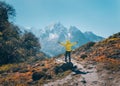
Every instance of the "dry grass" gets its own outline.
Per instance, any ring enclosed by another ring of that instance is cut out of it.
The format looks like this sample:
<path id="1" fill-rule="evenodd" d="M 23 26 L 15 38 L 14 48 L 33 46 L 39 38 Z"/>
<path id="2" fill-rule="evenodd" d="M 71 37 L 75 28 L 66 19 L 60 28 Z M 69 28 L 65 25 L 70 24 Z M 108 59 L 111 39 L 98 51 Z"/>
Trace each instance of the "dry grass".
<path id="1" fill-rule="evenodd" d="M 40 84 L 40 86 L 44 83 L 49 82 L 51 79 L 47 78 L 49 77 L 44 77 L 39 80 L 36 82 L 35 83 L 32 79 L 32 74 L 35 72 L 43 72 L 47 75 L 49 75 L 53 78 L 52 79 L 56 79 L 54 80 L 67 76 L 70 72 L 71 71 L 66 71 L 58 75 L 57 76 L 54 72 L 54 67 L 58 66 L 56 65 L 61 65 L 56 63 L 54 58 L 51 59 L 47 59 L 43 61 L 38 61 L 31 63 L 25 63 L 13 64 L 9 64 L 1 66 L 0 69 L 1 74 L 0 75 L 0 86 L 29 86 L 33 84 L 34 82 L 34 86 L 39 86 Z M 18 71 L 13 71 L 16 70 Z M 17 70 L 18 69 L 20 70 Z"/>
<path id="2" fill-rule="evenodd" d="M 107 44 L 113 41 L 119 41 L 120 39 L 120 38 L 108 38 L 110 39 L 106 39 L 98 43 L 103 44 Z"/>
<path id="3" fill-rule="evenodd" d="M 98 57 L 94 59 L 95 61 L 103 63 L 105 65 L 103 65 L 105 69 L 109 70 L 110 71 L 120 71 L 120 60 L 118 59 L 106 58 L 105 56 L 101 56 L 99 57 Z"/>

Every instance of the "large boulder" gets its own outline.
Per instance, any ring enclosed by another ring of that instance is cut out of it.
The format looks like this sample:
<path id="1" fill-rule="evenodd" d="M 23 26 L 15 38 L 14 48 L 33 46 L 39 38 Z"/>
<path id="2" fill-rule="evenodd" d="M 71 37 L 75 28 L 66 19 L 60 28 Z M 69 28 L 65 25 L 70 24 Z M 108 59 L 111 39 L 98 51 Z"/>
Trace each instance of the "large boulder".
<path id="1" fill-rule="evenodd" d="M 46 74 L 42 72 L 34 72 L 32 75 L 33 82 L 34 81 L 38 80 L 44 77 L 45 75 L 46 77 Z"/>
<path id="2" fill-rule="evenodd" d="M 74 68 L 74 67 L 72 62 L 67 62 L 69 63 L 65 63 L 59 66 L 56 66 L 54 69 L 55 74 L 56 74 L 69 70 L 73 70 Z"/>
<path id="3" fill-rule="evenodd" d="M 44 73 L 46 72 L 34 72 L 32 75 L 33 82 L 34 81 L 39 80 L 43 78 L 46 79 L 52 79 L 52 76 L 49 74 Z"/>

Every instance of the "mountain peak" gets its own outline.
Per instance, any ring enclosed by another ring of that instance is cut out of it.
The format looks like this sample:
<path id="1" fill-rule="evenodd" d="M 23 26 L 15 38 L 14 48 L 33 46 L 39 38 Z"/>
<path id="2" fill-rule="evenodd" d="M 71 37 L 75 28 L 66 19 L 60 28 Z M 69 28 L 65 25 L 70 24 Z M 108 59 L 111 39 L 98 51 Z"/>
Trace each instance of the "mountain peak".
<path id="1" fill-rule="evenodd" d="M 58 29 L 61 30 L 65 29 L 64 25 L 59 22 L 55 22 L 57 23 L 53 23 L 45 27 L 45 29 L 50 31 Z"/>
<path id="2" fill-rule="evenodd" d="M 70 26 L 70 29 L 79 29 L 75 26 Z"/>
<path id="3" fill-rule="evenodd" d="M 54 26 L 58 25 L 56 26 L 62 26 L 64 25 L 60 22 L 58 22 L 54 23 Z"/>
<path id="4" fill-rule="evenodd" d="M 74 26 L 70 26 L 69 31 L 69 32 L 73 33 L 77 34 L 75 33 L 83 34 L 80 30 L 80 29 Z"/>

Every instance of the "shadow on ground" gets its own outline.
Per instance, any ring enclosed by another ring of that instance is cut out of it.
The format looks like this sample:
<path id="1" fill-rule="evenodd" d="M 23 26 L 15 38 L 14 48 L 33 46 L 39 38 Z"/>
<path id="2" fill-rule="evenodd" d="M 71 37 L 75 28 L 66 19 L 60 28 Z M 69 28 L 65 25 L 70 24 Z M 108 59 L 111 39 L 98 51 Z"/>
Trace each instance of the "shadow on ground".
<path id="1" fill-rule="evenodd" d="M 63 63 L 62 65 L 58 66 L 56 66 L 54 70 L 56 74 L 67 71 L 67 70 L 71 70 L 76 74 L 86 74 L 90 72 L 84 72 L 79 70 L 76 65 L 74 66 L 75 65 L 71 62 L 66 62 L 68 63 Z"/>

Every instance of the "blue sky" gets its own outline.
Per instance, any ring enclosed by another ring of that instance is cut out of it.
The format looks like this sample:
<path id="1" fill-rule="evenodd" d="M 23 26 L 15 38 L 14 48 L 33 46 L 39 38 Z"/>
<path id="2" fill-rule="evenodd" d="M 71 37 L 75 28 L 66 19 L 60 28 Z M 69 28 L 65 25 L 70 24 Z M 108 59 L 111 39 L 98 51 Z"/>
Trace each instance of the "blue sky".
<path id="1" fill-rule="evenodd" d="M 27 27 L 31 27 L 38 28 L 38 29 L 43 28 L 48 25 L 52 23 L 59 22 L 61 22 L 64 26 L 68 27 L 70 26 L 74 26 L 78 27 L 81 31 L 91 31 L 101 36 L 108 37 L 108 36 L 120 31 L 119 26 L 120 28 L 120 0 L 3 0 L 5 1 L 12 5 L 16 10 L 17 15 L 16 16 L 14 23 L 21 26 Z"/>

